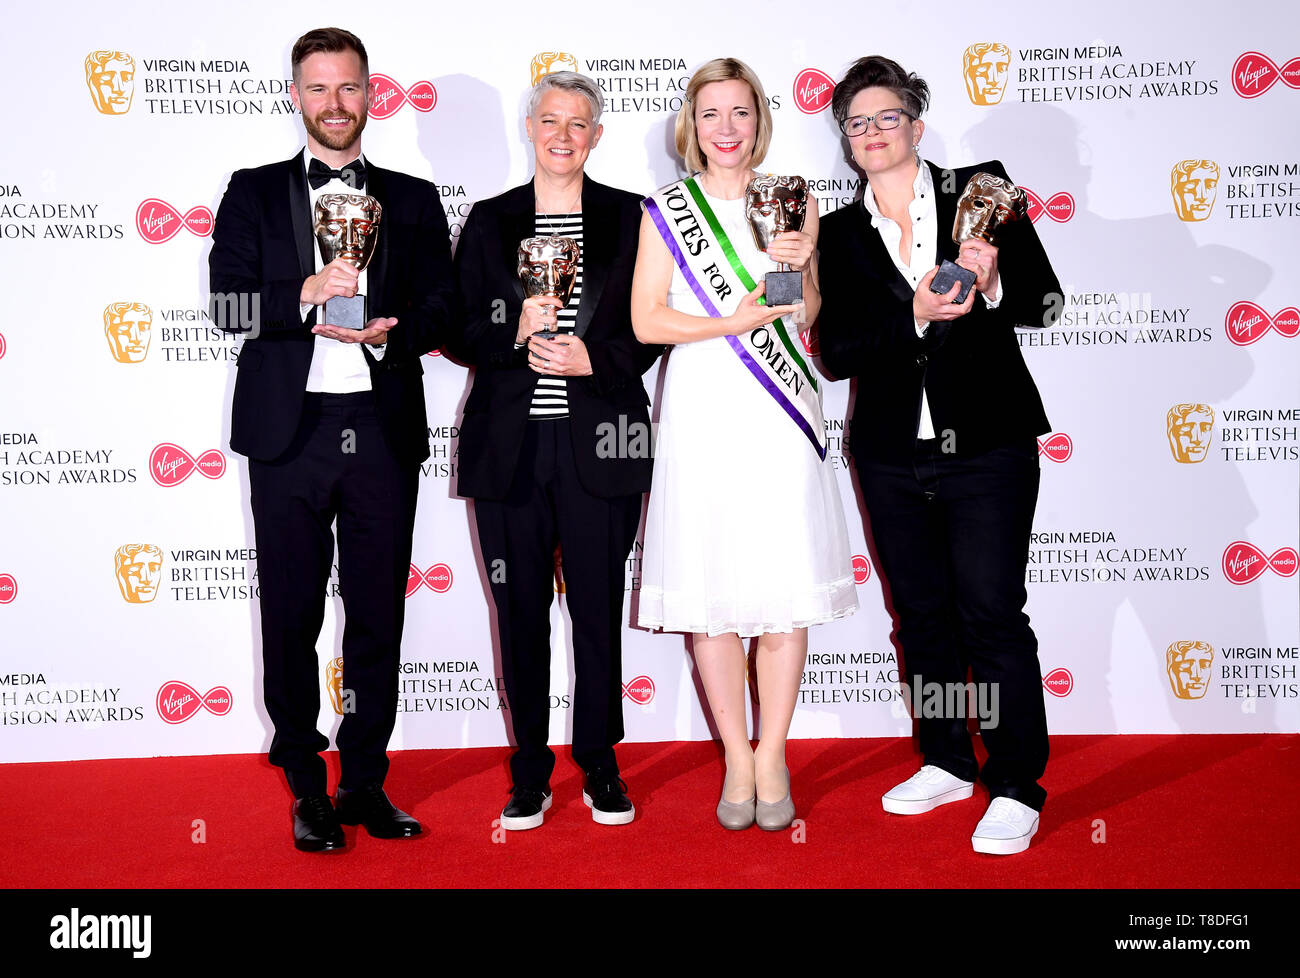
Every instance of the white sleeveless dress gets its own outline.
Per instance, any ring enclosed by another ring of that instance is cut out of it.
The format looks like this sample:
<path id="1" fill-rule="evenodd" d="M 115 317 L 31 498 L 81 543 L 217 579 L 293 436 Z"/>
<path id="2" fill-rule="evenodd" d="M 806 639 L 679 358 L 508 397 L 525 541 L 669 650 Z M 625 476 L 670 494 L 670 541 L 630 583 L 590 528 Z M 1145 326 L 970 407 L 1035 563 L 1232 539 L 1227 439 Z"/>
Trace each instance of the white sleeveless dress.
<path id="1" fill-rule="evenodd" d="M 852 614 L 858 606 L 842 506 L 831 465 L 820 461 L 811 442 L 750 372 L 723 336 L 674 346 L 668 356 L 645 533 L 638 624 L 644 628 L 715 635 L 733 632 L 744 638 L 772 632 L 786 632 Z M 779 267 L 755 246 L 744 212 L 744 201 L 705 197 L 754 280 Z M 697 316 L 705 313 L 676 266 L 667 301 L 671 308 Z M 743 295 L 734 295 L 718 305 L 723 316 L 733 311 Z"/>

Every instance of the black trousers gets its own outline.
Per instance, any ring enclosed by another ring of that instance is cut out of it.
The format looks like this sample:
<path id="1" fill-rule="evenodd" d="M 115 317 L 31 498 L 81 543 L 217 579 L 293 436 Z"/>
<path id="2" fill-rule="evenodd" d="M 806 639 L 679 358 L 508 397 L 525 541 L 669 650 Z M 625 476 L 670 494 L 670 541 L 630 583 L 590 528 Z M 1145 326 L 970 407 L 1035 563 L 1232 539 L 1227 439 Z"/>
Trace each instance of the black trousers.
<path id="1" fill-rule="evenodd" d="M 983 780 L 992 797 L 1007 796 L 1040 810 L 1046 795 L 1038 783 L 1048 759 L 1048 738 L 1036 638 L 1023 609 L 1026 602 L 1025 572 L 1040 475 L 1036 442 L 1032 439 L 965 459 L 942 453 L 937 440 L 920 441 L 909 465 L 863 460 L 857 466 L 881 569 L 889 584 L 907 676 L 914 692 L 918 683 L 965 683 L 967 671 L 997 710 L 994 724 L 980 731 L 989 756 L 982 771 L 978 769 L 965 716 L 931 715 L 913 698 L 923 760 L 967 781 Z"/>
<path id="2" fill-rule="evenodd" d="M 550 610 L 554 597 L 554 550 L 560 544 L 565 595 L 572 623 L 575 666 L 573 703 L 573 756 L 584 771 L 618 771 L 613 747 L 623 738 L 621 644 L 626 559 L 634 541 L 640 519 L 641 494 L 604 498 L 589 494 L 579 480 L 574 463 L 569 419 L 528 422 L 514 481 L 505 500 L 476 500 L 476 521 L 500 637 L 503 671 L 516 746 L 510 765 L 515 787 L 546 788 L 556 761 L 547 743 L 550 705 Z"/>
<path id="3" fill-rule="evenodd" d="M 387 745 L 395 724 L 401 639 L 417 490 L 418 465 L 399 463 L 383 439 L 371 392 L 352 394 L 308 394 L 298 432 L 288 451 L 273 463 L 250 461 L 251 504 L 256 538 L 264 670 L 264 699 L 275 732 L 269 755 L 271 763 L 283 767 L 295 796 L 327 793 L 325 764 L 319 753 L 330 743 L 317 729 L 323 675 L 316 646 L 322 625 L 335 542 L 332 526 L 337 519 L 339 586 L 345 617 L 342 639 L 344 714 L 337 736 L 341 771 L 339 786 L 348 790 L 383 781 L 388 769 Z"/>

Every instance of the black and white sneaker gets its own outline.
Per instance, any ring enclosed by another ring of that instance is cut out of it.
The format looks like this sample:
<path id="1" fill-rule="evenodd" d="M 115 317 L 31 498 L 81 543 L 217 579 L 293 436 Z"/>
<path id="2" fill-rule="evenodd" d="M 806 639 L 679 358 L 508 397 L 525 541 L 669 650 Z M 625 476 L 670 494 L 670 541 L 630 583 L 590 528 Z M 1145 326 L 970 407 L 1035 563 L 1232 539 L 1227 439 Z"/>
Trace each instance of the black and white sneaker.
<path id="1" fill-rule="evenodd" d="M 597 770 L 587 774 L 583 797 L 584 802 L 591 810 L 593 820 L 599 824 L 610 825 L 619 825 L 631 823 L 635 816 L 635 809 L 627 794 L 627 785 L 616 773 Z"/>
<path id="2" fill-rule="evenodd" d="M 510 800 L 501 813 L 500 822 L 502 828 L 513 831 L 527 830 L 539 827 L 544 823 L 544 813 L 552 806 L 552 795 L 549 789 L 537 789 L 522 787 L 514 787 Z"/>

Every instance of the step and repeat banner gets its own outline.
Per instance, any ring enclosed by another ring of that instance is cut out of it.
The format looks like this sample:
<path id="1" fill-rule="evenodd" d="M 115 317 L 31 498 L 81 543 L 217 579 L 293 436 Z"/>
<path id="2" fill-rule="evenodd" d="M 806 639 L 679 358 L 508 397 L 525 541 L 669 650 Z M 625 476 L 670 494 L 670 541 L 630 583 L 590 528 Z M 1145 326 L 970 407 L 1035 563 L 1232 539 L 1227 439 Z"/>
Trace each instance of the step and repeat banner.
<path id="1" fill-rule="evenodd" d="M 448 11 L 402 0 L 359 16 L 355 4 L 321 3 L 310 13 L 233 0 L 173 19 L 145 2 L 12 11 L 14 76 L 24 79 L 0 160 L 0 590 L 0 760 L 13 761 L 263 751 L 271 737 L 261 698 L 258 583 L 245 460 L 228 450 L 230 400 L 241 343 L 214 330 L 206 312 L 212 219 L 233 170 L 291 157 L 304 139 L 289 93 L 291 42 L 306 29 L 334 24 L 357 32 L 369 49 L 376 98 L 363 141 L 368 158 L 437 183 L 455 239 L 473 203 L 529 179 L 533 157 L 523 127 L 525 96 L 538 73 L 568 67 L 594 77 L 607 97 L 604 137 L 587 164 L 593 178 L 645 194 L 680 176 L 671 131 L 689 74 L 707 59 L 730 54 L 750 63 L 764 83 L 776 130 L 764 169 L 806 176 L 824 213 L 857 204 L 861 183 L 828 109 L 834 81 L 858 55 L 884 53 L 925 77 L 934 91 L 921 151 L 944 166 L 998 159 L 1030 193 L 1030 215 L 1066 290 L 1058 326 L 1018 335 L 1054 427 L 1039 440 L 1043 475 L 1027 581 L 1053 733 L 1225 733 L 1299 731 L 1300 286 L 1293 270 L 1300 230 L 1300 12 L 1278 0 L 1230 14 L 1219 3 L 1186 2 L 1139 22 L 1128 3 L 1104 1 L 1058 12 L 1017 0 L 975 19 L 965 3 L 932 4 L 923 17 L 894 17 L 849 1 L 664 11 L 578 1 L 545 10 L 515 0 Z M 432 457 L 423 466 L 394 749 L 504 745 L 510 720 L 470 509 L 455 493 L 459 415 L 471 374 L 435 350 L 424 361 Z M 866 541 L 850 464 L 849 383 L 825 385 L 830 456 L 846 505 L 861 611 L 815 629 L 792 733 L 798 737 L 906 736 L 910 729 L 880 576 Z M 623 675 L 628 740 L 660 741 L 711 737 L 685 638 L 633 629 L 640 576 L 640 544 L 627 561 Z M 553 618 L 553 741 L 569 741 L 572 661 L 559 571 Z M 337 576 L 319 646 L 323 730 L 341 715 Z M 644 377 L 655 398 L 663 362 Z"/>

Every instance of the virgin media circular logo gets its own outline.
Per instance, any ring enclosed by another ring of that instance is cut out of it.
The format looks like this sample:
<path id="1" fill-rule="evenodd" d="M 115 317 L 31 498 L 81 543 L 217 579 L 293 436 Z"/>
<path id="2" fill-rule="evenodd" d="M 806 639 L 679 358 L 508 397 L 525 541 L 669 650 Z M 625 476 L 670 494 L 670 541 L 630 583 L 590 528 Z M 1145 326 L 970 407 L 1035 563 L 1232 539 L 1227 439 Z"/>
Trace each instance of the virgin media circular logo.
<path id="1" fill-rule="evenodd" d="M 1027 199 L 1027 215 L 1033 224 L 1045 215 L 1056 223 L 1067 223 L 1075 213 L 1075 201 L 1070 193 L 1063 191 L 1057 192 L 1045 200 L 1033 191 L 1022 186 L 1025 191 Z"/>
<path id="2" fill-rule="evenodd" d="M 1285 338 L 1294 338 L 1300 331 L 1300 309 L 1294 306 L 1283 309 L 1273 317 L 1253 301 L 1244 300 L 1236 303 L 1228 310 L 1225 319 L 1225 328 L 1228 340 L 1240 346 L 1253 344 L 1273 329 Z"/>
<path id="3" fill-rule="evenodd" d="M 162 443 L 155 447 L 149 459 L 149 473 L 157 485 L 164 487 L 173 487 L 182 483 L 196 471 L 210 479 L 219 479 L 226 471 L 226 459 L 218 449 L 208 450 L 195 458 L 179 446 L 171 443 Z"/>
<path id="4" fill-rule="evenodd" d="M 0 334 L 0 360 L 4 357 L 6 350 L 6 343 L 3 334 Z"/>
<path id="5" fill-rule="evenodd" d="M 816 68 L 806 68 L 796 77 L 793 87 L 793 95 L 796 106 L 805 114 L 817 114 L 830 106 L 835 85 L 834 80 L 824 72 Z"/>
<path id="6" fill-rule="evenodd" d="M 1269 57 L 1258 52 L 1251 51 L 1240 55 L 1234 63 L 1231 74 L 1231 82 L 1237 94 L 1244 98 L 1255 98 L 1265 93 L 1279 81 L 1292 89 L 1300 89 L 1300 57 L 1293 58 L 1280 67 Z"/>
<path id="7" fill-rule="evenodd" d="M 867 558 L 863 555 L 853 555 L 852 560 L 852 565 L 854 581 L 856 585 L 861 585 L 867 582 L 871 575 L 871 565 Z"/>
<path id="8" fill-rule="evenodd" d="M 655 697 L 655 683 L 647 676 L 641 675 L 622 685 L 622 693 L 623 697 L 643 706 L 649 704 Z"/>
<path id="9" fill-rule="evenodd" d="M 426 586 L 431 590 L 437 593 L 444 593 L 452 588 L 453 576 L 451 568 L 446 563 L 440 563 L 432 566 L 426 571 L 421 570 L 417 565 L 411 564 L 409 568 L 405 594 L 408 599 L 422 588 Z"/>
<path id="10" fill-rule="evenodd" d="M 1068 460 L 1073 455 L 1073 445 L 1070 436 L 1065 433 L 1055 433 L 1044 439 L 1038 439 L 1038 456 L 1048 458 L 1051 462 L 1062 463 Z"/>
<path id="11" fill-rule="evenodd" d="M 1061 697 L 1068 696 L 1073 688 L 1074 681 L 1070 671 L 1062 667 L 1057 667 L 1041 679 L 1045 689 L 1054 696 Z"/>
<path id="12" fill-rule="evenodd" d="M 370 76 L 374 94 L 368 114 L 373 118 L 383 120 L 395 114 L 408 102 L 418 111 L 427 113 L 433 109 L 437 102 L 437 93 L 432 83 L 426 80 L 417 81 L 408 89 L 389 76 L 377 73 Z"/>
<path id="13" fill-rule="evenodd" d="M 1222 569 L 1225 576 L 1230 582 L 1239 585 L 1247 584 L 1257 579 L 1270 569 L 1282 577 L 1290 577 L 1296 574 L 1300 556 L 1294 548 L 1284 547 L 1267 556 L 1262 550 L 1249 542 L 1238 541 L 1231 544 L 1225 549 L 1222 560 Z"/>
<path id="14" fill-rule="evenodd" d="M 17 587 L 15 578 L 11 575 L 7 573 L 0 573 L 0 604 L 7 604 L 11 603 L 15 600 L 17 593 Z"/>
<path id="15" fill-rule="evenodd" d="M 202 694 L 189 684 L 179 681 L 169 681 L 159 688 L 156 699 L 156 706 L 160 717 L 169 724 L 178 724 L 192 718 L 201 708 L 219 717 L 229 713 L 232 707 L 231 691 L 226 686 L 217 686 Z"/>
<path id="16" fill-rule="evenodd" d="M 212 234 L 214 217 L 210 209 L 202 205 L 196 206 L 182 214 L 170 204 L 157 198 L 147 198 L 138 206 L 136 214 L 136 225 L 138 233 L 147 243 L 160 244 L 168 241 L 180 232 L 182 227 L 198 237 L 206 237 Z"/>

